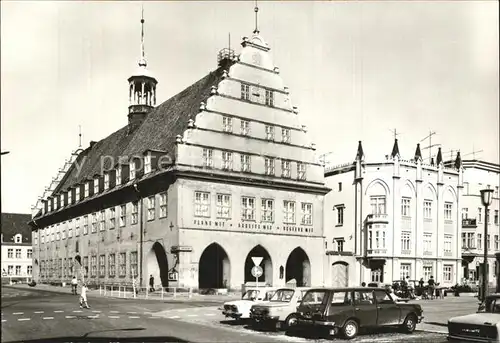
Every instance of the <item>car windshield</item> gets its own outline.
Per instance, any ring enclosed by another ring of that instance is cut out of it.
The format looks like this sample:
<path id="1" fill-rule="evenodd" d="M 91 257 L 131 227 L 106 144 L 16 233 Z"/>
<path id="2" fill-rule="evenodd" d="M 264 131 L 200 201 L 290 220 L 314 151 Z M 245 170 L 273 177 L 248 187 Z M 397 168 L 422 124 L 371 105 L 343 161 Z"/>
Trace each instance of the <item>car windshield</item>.
<path id="1" fill-rule="evenodd" d="M 481 305 L 479 308 L 478 312 L 489 313 L 500 313 L 500 299 L 491 298 L 486 300 L 486 305 Z"/>
<path id="2" fill-rule="evenodd" d="M 323 301 L 326 297 L 326 291 L 308 291 L 305 295 L 302 301 L 301 305 L 307 306 L 318 305 L 322 304 Z"/>
<path id="3" fill-rule="evenodd" d="M 249 290 L 247 291 L 246 291 L 242 298 L 242 300 L 251 300 L 258 297 L 259 291 L 257 290 Z"/>
<path id="4" fill-rule="evenodd" d="M 294 290 L 288 289 L 283 289 L 276 291 L 276 292 L 269 301 L 273 302 L 290 302 L 294 294 Z"/>

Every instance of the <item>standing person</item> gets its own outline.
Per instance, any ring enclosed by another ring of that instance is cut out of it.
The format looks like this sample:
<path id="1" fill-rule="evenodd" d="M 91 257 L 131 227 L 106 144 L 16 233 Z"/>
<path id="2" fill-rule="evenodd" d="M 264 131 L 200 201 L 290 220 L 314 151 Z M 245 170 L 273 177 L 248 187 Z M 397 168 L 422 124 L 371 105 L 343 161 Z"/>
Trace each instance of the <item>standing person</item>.
<path id="1" fill-rule="evenodd" d="M 435 293 L 435 281 L 433 277 L 434 276 L 430 276 L 430 279 L 428 281 L 429 291 L 430 297 L 431 295 L 431 300 L 434 299 Z"/>
<path id="2" fill-rule="evenodd" d="M 90 308 L 90 307 L 87 302 L 87 293 L 88 289 L 86 283 L 83 283 L 81 289 L 80 304 L 80 308 L 83 308 L 84 306 L 85 304 L 85 308 Z"/>
<path id="3" fill-rule="evenodd" d="M 150 290 L 148 291 L 153 292 L 155 291 L 154 286 L 154 278 L 152 274 L 151 273 L 149 280 Z"/>
<path id="4" fill-rule="evenodd" d="M 76 276 L 73 276 L 72 281 L 71 279 L 72 294 L 75 295 L 77 294 L 77 286 L 78 282 Z"/>

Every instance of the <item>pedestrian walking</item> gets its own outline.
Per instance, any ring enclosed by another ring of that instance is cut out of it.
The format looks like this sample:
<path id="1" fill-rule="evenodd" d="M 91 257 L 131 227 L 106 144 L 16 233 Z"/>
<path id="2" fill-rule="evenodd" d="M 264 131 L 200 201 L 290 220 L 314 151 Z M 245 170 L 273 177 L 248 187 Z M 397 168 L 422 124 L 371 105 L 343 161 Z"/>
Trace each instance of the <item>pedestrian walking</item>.
<path id="1" fill-rule="evenodd" d="M 72 280 L 71 281 L 72 293 L 73 295 L 77 295 L 77 288 L 78 282 L 76 276 L 73 276 Z"/>
<path id="2" fill-rule="evenodd" d="M 88 289 L 86 283 L 83 283 L 81 288 L 80 303 L 80 308 L 86 307 L 84 308 L 90 308 L 90 307 L 87 302 L 87 293 Z"/>
<path id="3" fill-rule="evenodd" d="M 149 291 L 152 292 L 156 291 L 155 290 L 154 285 L 154 279 L 153 275 L 150 275 L 149 282 L 150 287 Z"/>

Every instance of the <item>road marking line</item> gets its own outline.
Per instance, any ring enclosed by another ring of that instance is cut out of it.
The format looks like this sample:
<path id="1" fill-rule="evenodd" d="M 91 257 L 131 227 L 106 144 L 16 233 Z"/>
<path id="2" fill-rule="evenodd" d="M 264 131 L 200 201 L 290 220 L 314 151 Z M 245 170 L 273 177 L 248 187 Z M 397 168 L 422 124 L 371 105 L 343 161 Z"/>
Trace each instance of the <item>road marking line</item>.
<path id="1" fill-rule="evenodd" d="M 41 319 L 45 320 L 54 319 L 54 317 L 44 317 Z"/>
<path id="2" fill-rule="evenodd" d="M 137 312 L 126 312 L 129 314 L 137 314 Z"/>
<path id="3" fill-rule="evenodd" d="M 121 317 L 118 316 L 108 316 L 108 318 L 117 319 Z"/>
<path id="4" fill-rule="evenodd" d="M 28 321 L 32 318 L 19 318 L 18 321 Z"/>
<path id="5" fill-rule="evenodd" d="M 119 313 L 119 311 L 108 311 L 111 313 Z"/>
<path id="6" fill-rule="evenodd" d="M 65 311 L 59 310 L 55 310 L 54 313 L 62 313 Z"/>
<path id="7" fill-rule="evenodd" d="M 178 316 L 173 316 L 169 317 L 169 319 L 176 319 L 181 317 Z"/>
<path id="8" fill-rule="evenodd" d="M 81 313 L 83 311 L 79 310 L 75 310 L 71 312 L 77 313 Z"/>
<path id="9" fill-rule="evenodd" d="M 91 312 L 96 313 L 101 313 L 101 311 L 94 310 Z"/>
<path id="10" fill-rule="evenodd" d="M 188 317 L 195 317 L 199 315 L 194 314 L 190 314 L 192 315 L 188 315 Z"/>
<path id="11" fill-rule="evenodd" d="M 40 314 L 45 312 L 43 311 L 36 311 L 34 313 Z"/>
<path id="12" fill-rule="evenodd" d="M 179 309 L 176 311 L 180 312 L 184 312 L 187 310 L 185 309 Z"/>
<path id="13" fill-rule="evenodd" d="M 6 322 L 8 320 L 2 319 L 2 322 Z"/>
<path id="14" fill-rule="evenodd" d="M 141 317 L 137 316 L 130 316 L 127 318 L 132 319 L 137 319 Z"/>
<path id="15" fill-rule="evenodd" d="M 77 317 L 75 316 L 68 316 L 68 315 L 64 317 L 67 319 L 72 319 Z"/>
<path id="16" fill-rule="evenodd" d="M 148 318 L 153 319 L 159 319 L 163 317 L 153 316 Z"/>
<path id="17" fill-rule="evenodd" d="M 17 315 L 24 314 L 24 312 L 17 312 L 13 313 L 13 315 Z"/>
<path id="18" fill-rule="evenodd" d="M 209 314 L 204 314 L 207 316 L 214 316 L 217 314 L 207 313 Z"/>
<path id="19" fill-rule="evenodd" d="M 95 316 L 89 315 L 88 314 L 87 318 L 92 319 L 96 319 L 100 316 L 98 315 L 93 315 Z"/>

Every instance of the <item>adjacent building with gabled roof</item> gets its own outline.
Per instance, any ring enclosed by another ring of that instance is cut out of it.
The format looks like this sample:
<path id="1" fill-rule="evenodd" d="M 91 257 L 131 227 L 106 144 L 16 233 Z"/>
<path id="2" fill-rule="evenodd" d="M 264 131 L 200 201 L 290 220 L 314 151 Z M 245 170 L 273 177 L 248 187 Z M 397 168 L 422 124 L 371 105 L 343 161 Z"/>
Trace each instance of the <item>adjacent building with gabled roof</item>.
<path id="1" fill-rule="evenodd" d="M 1 245 L 2 277 L 8 276 L 13 277 L 19 280 L 23 280 L 30 279 L 32 275 L 32 238 L 31 229 L 28 223 L 31 218 L 31 214 L 11 213 L 1 213 L 1 218 L 0 222 L 1 230 Z"/>
<path id="2" fill-rule="evenodd" d="M 68 163 L 35 208 L 31 223 L 37 242 L 34 248 L 34 276 L 37 281 L 69 280 L 75 274 L 92 284 L 126 284 L 137 278 L 144 287 L 151 274 L 159 285 L 199 288 L 236 288 L 254 282 L 252 257 L 262 257 L 259 284 L 281 285 L 291 281 L 299 285 L 322 285 L 325 253 L 323 230 L 323 198 L 329 190 L 324 183 L 323 167 L 316 162 L 315 145 L 310 140 L 305 127 L 300 124 L 297 107 L 292 106 L 289 92 L 269 54 L 270 48 L 256 28 L 251 37 L 243 37 L 241 51 L 238 55 L 231 49 L 220 50 L 216 69 L 168 100 L 156 106 L 157 80 L 148 72 L 143 47 L 138 72 L 128 79 L 130 104 L 128 125 L 79 152 L 72 163 Z"/>

